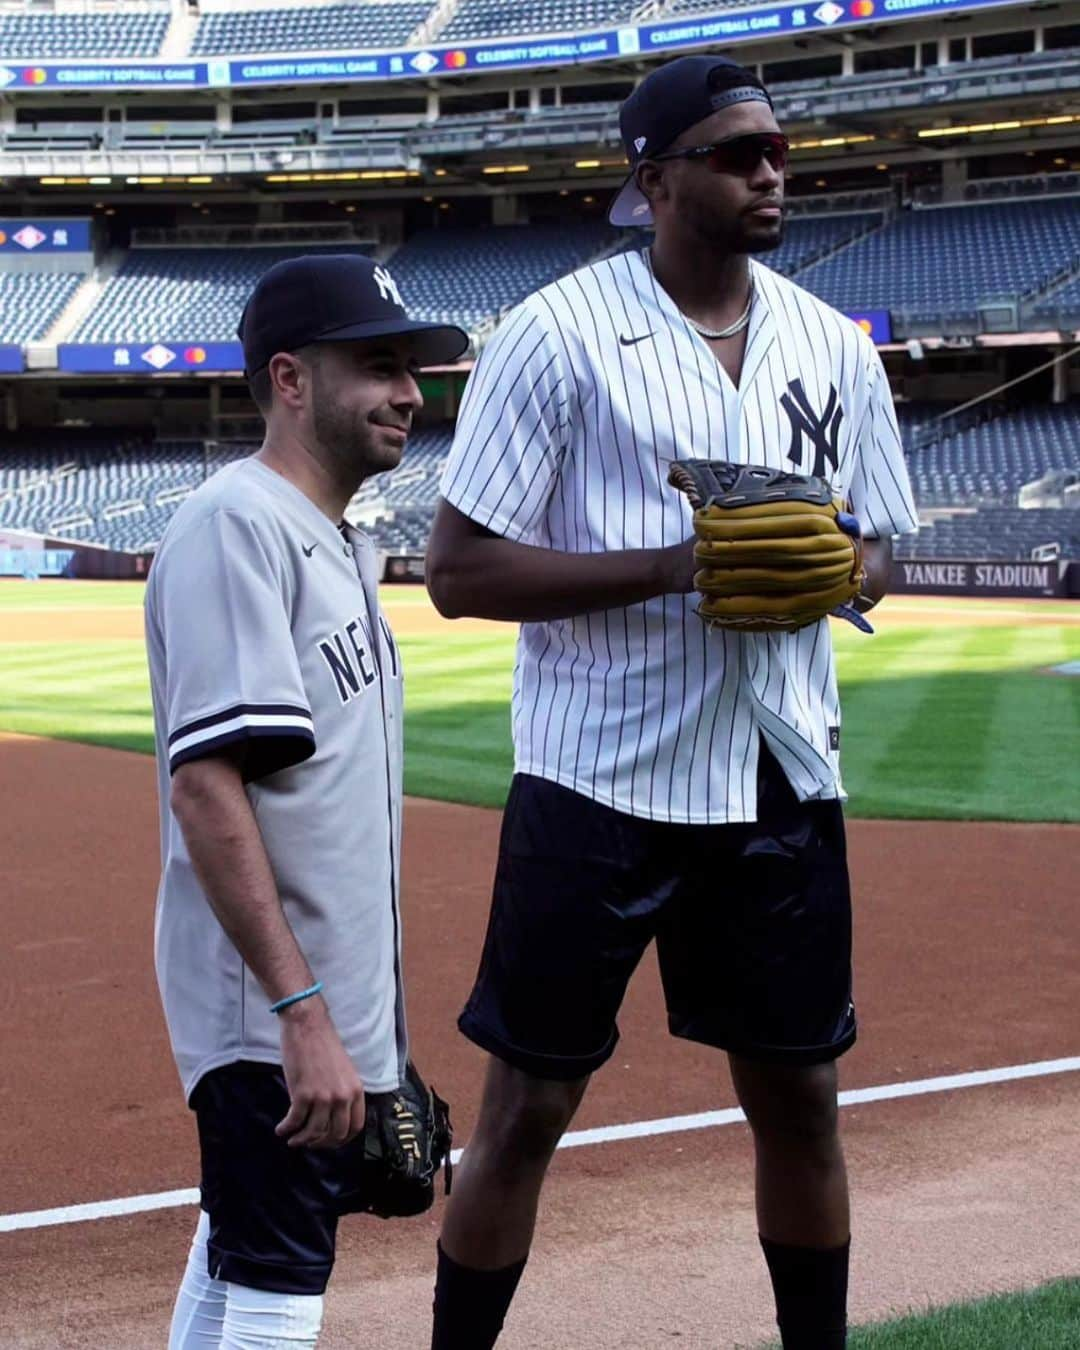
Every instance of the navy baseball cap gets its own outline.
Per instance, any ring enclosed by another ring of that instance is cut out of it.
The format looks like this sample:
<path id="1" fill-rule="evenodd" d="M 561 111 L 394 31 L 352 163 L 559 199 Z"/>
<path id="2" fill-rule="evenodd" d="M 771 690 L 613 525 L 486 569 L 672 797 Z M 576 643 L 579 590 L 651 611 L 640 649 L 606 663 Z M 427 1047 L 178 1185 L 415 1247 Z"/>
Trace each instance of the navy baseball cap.
<path id="1" fill-rule="evenodd" d="M 640 226 L 653 222 L 649 202 L 636 184 L 635 173 L 641 161 L 664 151 L 687 129 L 727 106 L 746 101 L 762 101 L 772 108 L 772 102 L 763 84 L 751 70 L 719 56 L 699 55 L 679 58 L 653 70 L 623 103 L 620 112 L 620 129 L 631 173 L 609 208 L 609 221 L 615 226 Z"/>
<path id="2" fill-rule="evenodd" d="M 248 299 L 237 330 L 243 346 L 246 373 L 249 377 L 265 367 L 276 353 L 293 351 L 315 342 L 353 341 L 396 336 L 409 337 L 417 361 L 423 366 L 447 364 L 462 356 L 469 344 L 469 336 L 457 326 L 428 323 L 409 318 L 396 284 L 387 268 L 360 253 L 303 255 L 276 263 L 262 275 Z"/>

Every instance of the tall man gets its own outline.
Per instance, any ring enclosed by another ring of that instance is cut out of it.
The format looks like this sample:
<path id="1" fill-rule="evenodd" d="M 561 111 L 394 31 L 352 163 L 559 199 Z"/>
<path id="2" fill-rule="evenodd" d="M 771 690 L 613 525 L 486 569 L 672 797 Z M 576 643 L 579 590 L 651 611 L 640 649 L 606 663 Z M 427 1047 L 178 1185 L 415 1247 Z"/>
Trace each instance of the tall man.
<path id="1" fill-rule="evenodd" d="M 145 605 L 159 775 L 163 868 L 156 923 L 156 968 L 171 1038 L 186 1097 L 197 1116 L 202 1161 L 202 1211 L 172 1323 L 170 1350 L 258 1350 L 316 1345 L 339 1215 L 356 1207 L 366 1095 L 397 1090 L 406 1066 L 398 897 L 401 802 L 401 671 L 398 651 L 378 603 L 375 547 L 342 517 L 363 478 L 398 465 L 420 399 L 415 365 L 455 359 L 468 343 L 461 330 L 409 321 L 390 274 L 364 257 L 320 255 L 281 262 L 261 277 L 240 323 L 247 375 L 267 428 L 260 451 L 212 477 L 175 513 L 151 572 Z"/>
<path id="2" fill-rule="evenodd" d="M 607 259 L 539 290 L 508 317 L 471 375 L 427 557 L 430 591 L 442 613 L 521 621 L 512 708 L 516 771 L 505 813 L 488 938 L 460 1029 L 491 1054 L 482 1104 L 443 1226 L 435 1301 L 435 1350 L 483 1350 L 494 1343 L 528 1255 L 544 1171 L 594 1072 L 612 1055 L 623 990 L 646 945 L 656 936 L 672 1033 L 723 1049 L 754 1135 L 758 1221 L 786 1350 L 833 1350 L 845 1342 L 850 1209 L 838 1130 L 836 1059 L 856 1038 L 850 979 L 850 912 L 839 765 L 840 716 L 827 621 L 789 634 L 709 632 L 695 615 L 687 503 L 665 483 L 670 460 L 707 457 L 824 475 L 857 515 L 867 537 L 864 609 L 884 593 L 893 536 L 917 524 L 885 375 L 873 346 L 854 324 L 751 257 L 781 243 L 786 146 L 766 91 L 752 73 L 716 56 L 682 58 L 651 73 L 622 107 L 621 130 L 633 173 L 611 209 L 614 224 L 654 224 L 653 247 Z"/>

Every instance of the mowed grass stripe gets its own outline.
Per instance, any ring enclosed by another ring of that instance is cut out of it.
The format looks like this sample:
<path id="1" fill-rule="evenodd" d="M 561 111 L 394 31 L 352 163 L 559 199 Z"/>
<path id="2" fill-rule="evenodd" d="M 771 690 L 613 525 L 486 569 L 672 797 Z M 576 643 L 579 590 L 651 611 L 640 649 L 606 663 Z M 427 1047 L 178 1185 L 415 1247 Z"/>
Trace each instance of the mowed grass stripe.
<path id="1" fill-rule="evenodd" d="M 5 730 L 147 751 L 154 748 L 148 678 L 142 642 L 128 641 L 90 644 L 67 643 L 0 646 L 0 726 Z"/>
<path id="2" fill-rule="evenodd" d="M 1045 673 L 1049 667 L 1080 658 L 1080 633 L 1051 628 L 1024 630 L 1017 639 L 1029 668 L 1003 674 L 994 719 L 987 733 L 993 777 L 986 783 L 986 794 L 1003 819 L 1080 821 L 1080 679 Z"/>
<path id="3" fill-rule="evenodd" d="M 508 695 L 511 682 L 514 647 L 513 640 L 500 636 L 483 639 L 459 639 L 449 646 L 444 641 L 425 638 L 406 637 L 398 640 L 405 673 L 407 695 L 411 685 L 422 686 L 426 695 L 434 686 L 434 681 L 453 681 L 454 692 L 458 691 L 462 682 L 488 688 L 491 693 L 503 692 Z"/>
<path id="4" fill-rule="evenodd" d="M 48 580 L 32 583 L 16 580 L 0 580 L 0 611 L 29 611 L 107 609 L 121 608 L 126 610 L 141 608 L 145 589 L 143 583 Z"/>
<path id="5" fill-rule="evenodd" d="M 916 630 L 894 630 L 880 634 L 855 649 L 838 651 L 838 678 L 842 711 L 841 764 L 850 815 L 873 814 L 884 789 L 893 797 L 896 777 L 890 746 L 899 729 L 908 725 L 924 701 L 926 673 L 947 671 L 964 643 L 965 631 L 949 632 L 935 627 Z"/>
<path id="6" fill-rule="evenodd" d="M 919 671 L 920 661 L 911 662 L 903 680 L 890 678 L 872 686 L 872 701 L 864 699 L 855 716 L 885 731 L 861 768 L 860 813 L 878 814 L 887 800 L 892 811 L 901 815 L 963 818 L 995 814 L 992 784 L 997 775 L 988 772 L 989 734 L 1003 687 L 1003 676 L 991 670 L 995 661 L 1008 665 L 1021 630 L 973 629 L 953 632 L 951 645 L 943 641 L 935 653 L 935 661 Z M 899 684 L 903 690 L 904 716 L 894 716 Z"/>

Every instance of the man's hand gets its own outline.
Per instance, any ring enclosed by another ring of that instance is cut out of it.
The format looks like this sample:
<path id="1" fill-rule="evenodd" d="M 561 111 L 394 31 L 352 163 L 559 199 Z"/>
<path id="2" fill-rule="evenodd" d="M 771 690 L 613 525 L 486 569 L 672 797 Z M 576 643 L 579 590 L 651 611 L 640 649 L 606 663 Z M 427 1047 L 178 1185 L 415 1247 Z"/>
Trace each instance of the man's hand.
<path id="1" fill-rule="evenodd" d="M 366 1111 L 363 1084 L 337 1033 L 322 998 L 312 997 L 285 1009 L 280 1013 L 282 1062 L 291 1104 L 288 1112 L 274 1132 L 291 1147 L 337 1148 L 363 1131 Z"/>

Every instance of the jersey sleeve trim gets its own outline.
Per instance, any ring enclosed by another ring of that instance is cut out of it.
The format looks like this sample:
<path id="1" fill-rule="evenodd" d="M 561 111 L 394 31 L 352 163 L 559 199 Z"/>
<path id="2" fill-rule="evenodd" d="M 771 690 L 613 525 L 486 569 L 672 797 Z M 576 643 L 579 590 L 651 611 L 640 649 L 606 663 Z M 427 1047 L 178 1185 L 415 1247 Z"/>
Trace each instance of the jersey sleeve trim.
<path id="1" fill-rule="evenodd" d="M 169 767 L 172 774 L 184 763 L 211 755 L 228 745 L 248 741 L 253 743 L 244 765 L 244 778 L 249 781 L 297 764 L 310 757 L 316 747 L 312 715 L 308 709 L 287 704 L 237 704 L 211 715 L 187 722 L 169 735 Z"/>

